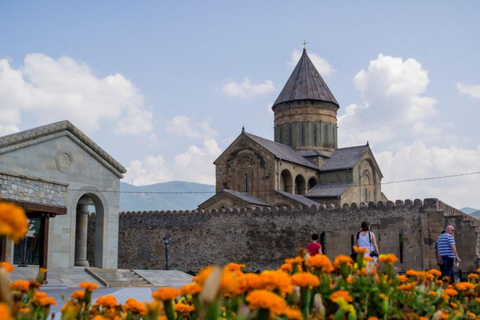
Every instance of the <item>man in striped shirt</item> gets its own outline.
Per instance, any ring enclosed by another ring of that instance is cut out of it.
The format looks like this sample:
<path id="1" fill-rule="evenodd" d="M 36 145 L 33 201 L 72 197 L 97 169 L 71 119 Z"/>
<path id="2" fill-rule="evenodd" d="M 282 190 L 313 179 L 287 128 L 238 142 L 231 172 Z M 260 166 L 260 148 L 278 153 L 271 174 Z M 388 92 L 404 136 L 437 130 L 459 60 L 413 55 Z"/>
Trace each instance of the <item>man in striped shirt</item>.
<path id="1" fill-rule="evenodd" d="M 440 258 L 442 259 L 443 269 L 442 277 L 447 276 L 450 278 L 450 282 L 453 283 L 454 281 L 453 273 L 455 258 L 459 263 L 461 260 L 458 255 L 453 234 L 455 230 L 454 226 L 448 225 L 444 233 L 440 235 L 437 241 L 437 245 Z"/>

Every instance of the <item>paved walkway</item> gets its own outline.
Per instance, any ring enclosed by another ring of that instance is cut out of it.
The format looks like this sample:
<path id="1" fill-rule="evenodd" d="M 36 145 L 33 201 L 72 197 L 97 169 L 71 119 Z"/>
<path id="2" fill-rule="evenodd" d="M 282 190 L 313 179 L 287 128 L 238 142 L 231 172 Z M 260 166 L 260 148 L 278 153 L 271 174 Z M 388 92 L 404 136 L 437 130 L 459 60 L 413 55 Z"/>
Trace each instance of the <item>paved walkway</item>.
<path id="1" fill-rule="evenodd" d="M 89 281 L 103 287 L 103 285 L 85 271 L 83 267 L 75 267 L 73 268 L 49 268 L 47 276 L 48 283 L 42 287 L 46 288 L 55 289 L 78 288 L 78 284 L 83 281 Z M 133 270 L 150 282 L 155 287 L 161 287 L 166 286 L 178 288 L 186 284 L 191 282 L 192 276 L 184 272 L 173 270 Z M 11 281 L 22 279 L 35 279 L 38 273 L 38 266 L 32 266 L 28 267 L 15 267 L 15 271 L 11 275 Z"/>
<path id="2" fill-rule="evenodd" d="M 93 303 L 98 297 L 106 295 L 114 295 L 118 303 L 122 304 L 129 298 L 134 298 L 141 302 L 149 301 L 153 300 L 151 293 L 161 287 L 166 286 L 178 288 L 191 282 L 192 276 L 184 272 L 173 270 L 134 270 L 153 284 L 155 287 L 139 288 L 106 288 L 94 278 L 86 272 L 80 267 L 75 268 L 51 268 L 48 272 L 48 284 L 42 286 L 39 290 L 47 292 L 50 296 L 55 298 L 57 305 L 51 307 L 51 313 L 55 315 L 55 319 L 61 319 L 60 310 L 64 303 L 70 299 L 70 295 L 74 290 L 79 290 L 78 284 L 83 281 L 88 281 L 99 285 L 99 289 L 93 291 Z M 28 267 L 15 267 L 15 271 L 11 275 L 11 281 L 22 279 L 26 280 L 35 279 L 38 273 L 38 266 L 32 266 Z M 66 300 L 61 300 L 63 295 Z"/>

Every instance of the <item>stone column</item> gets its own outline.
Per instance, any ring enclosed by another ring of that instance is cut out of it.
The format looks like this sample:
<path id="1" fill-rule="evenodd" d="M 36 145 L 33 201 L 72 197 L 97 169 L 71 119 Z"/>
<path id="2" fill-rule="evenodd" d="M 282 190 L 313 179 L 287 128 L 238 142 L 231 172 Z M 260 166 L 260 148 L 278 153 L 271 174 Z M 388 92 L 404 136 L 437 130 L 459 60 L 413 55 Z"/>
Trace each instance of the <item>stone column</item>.
<path id="1" fill-rule="evenodd" d="M 76 221 L 75 246 L 75 266 L 89 267 L 89 264 L 87 260 L 87 236 L 88 216 L 89 212 L 88 209 L 88 205 L 82 204 L 77 204 Z"/>

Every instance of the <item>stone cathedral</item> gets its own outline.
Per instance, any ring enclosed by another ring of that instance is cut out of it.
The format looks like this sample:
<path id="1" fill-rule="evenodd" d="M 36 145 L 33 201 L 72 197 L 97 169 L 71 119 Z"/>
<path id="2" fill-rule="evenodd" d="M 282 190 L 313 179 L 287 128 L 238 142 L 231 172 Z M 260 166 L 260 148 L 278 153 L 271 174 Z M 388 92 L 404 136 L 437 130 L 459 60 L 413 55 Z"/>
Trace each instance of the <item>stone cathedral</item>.
<path id="1" fill-rule="evenodd" d="M 343 148 L 337 148 L 337 112 L 340 106 L 304 49 L 302 56 L 272 107 L 274 114 L 274 141 L 251 134 L 242 129 L 241 133 L 214 163 L 216 167 L 216 194 L 198 206 L 202 209 L 216 209 L 236 207 L 244 208 L 253 207 L 313 205 L 324 204 L 342 205 L 346 203 L 367 203 L 387 200 L 381 190 L 382 173 L 368 144 Z"/>

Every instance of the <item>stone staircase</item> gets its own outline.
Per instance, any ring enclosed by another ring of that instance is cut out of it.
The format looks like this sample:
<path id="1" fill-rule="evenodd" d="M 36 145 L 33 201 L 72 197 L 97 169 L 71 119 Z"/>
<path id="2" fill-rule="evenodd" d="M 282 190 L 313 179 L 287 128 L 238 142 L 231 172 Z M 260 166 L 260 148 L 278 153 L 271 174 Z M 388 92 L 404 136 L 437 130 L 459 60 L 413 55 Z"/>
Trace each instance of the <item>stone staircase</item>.
<path id="1" fill-rule="evenodd" d="M 123 269 L 112 269 L 90 268 L 85 268 L 85 271 L 92 276 L 106 287 L 115 287 L 113 288 L 122 287 L 153 287 L 152 283 L 148 281 L 133 270 Z"/>

